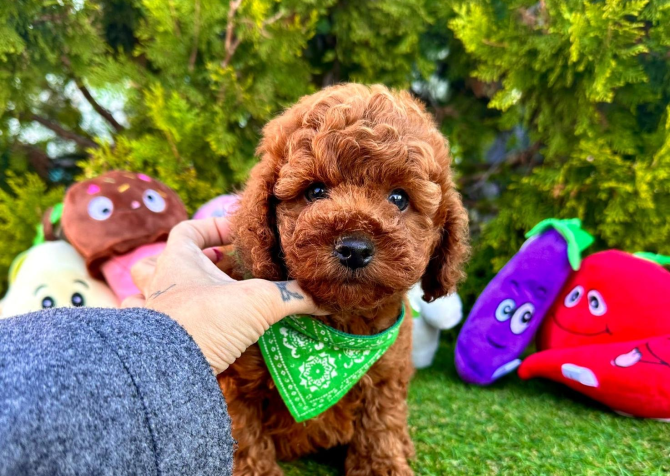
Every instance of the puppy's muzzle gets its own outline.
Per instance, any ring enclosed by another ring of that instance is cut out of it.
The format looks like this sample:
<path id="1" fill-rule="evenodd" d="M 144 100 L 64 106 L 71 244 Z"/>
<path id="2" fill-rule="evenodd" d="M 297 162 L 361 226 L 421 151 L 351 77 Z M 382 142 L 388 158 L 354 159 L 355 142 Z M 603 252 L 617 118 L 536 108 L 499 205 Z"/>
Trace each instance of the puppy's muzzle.
<path id="1" fill-rule="evenodd" d="M 339 259 L 340 263 L 344 266 L 352 270 L 362 268 L 366 266 L 372 261 L 375 251 L 374 245 L 368 238 L 354 237 L 344 237 L 336 244 L 333 253 L 335 257 Z"/>

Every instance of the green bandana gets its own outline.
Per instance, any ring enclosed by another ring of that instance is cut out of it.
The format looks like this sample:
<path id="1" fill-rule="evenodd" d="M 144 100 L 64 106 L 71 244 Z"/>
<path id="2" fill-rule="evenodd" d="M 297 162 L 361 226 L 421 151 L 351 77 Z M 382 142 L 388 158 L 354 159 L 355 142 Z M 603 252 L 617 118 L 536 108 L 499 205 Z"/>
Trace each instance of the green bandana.
<path id="1" fill-rule="evenodd" d="M 290 316 L 269 328 L 258 342 L 267 366 L 281 396 L 296 421 L 301 422 L 317 416 L 338 402 L 360 379 L 396 340 L 405 312 L 404 305 L 396 323 L 384 332 L 374 335 L 352 335 L 334 329 L 308 316 Z"/>

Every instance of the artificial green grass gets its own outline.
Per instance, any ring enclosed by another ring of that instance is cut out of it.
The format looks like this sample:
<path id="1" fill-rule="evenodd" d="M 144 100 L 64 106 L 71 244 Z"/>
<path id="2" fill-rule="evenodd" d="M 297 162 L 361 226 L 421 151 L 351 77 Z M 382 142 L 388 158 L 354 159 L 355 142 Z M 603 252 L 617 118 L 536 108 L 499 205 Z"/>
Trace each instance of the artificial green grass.
<path id="1" fill-rule="evenodd" d="M 454 333 L 444 333 L 434 366 L 417 372 L 410 386 L 410 429 L 417 455 L 412 465 L 417 475 L 435 476 L 450 475 L 661 475 L 670 474 L 670 423 L 623 418 L 559 384 L 542 380 L 522 381 L 515 375 L 504 378 L 491 387 L 484 388 L 466 385 L 457 378 L 453 363 Z M 318 457 L 282 464 L 287 476 L 331 476 L 343 474 L 343 451 L 332 451 Z"/>

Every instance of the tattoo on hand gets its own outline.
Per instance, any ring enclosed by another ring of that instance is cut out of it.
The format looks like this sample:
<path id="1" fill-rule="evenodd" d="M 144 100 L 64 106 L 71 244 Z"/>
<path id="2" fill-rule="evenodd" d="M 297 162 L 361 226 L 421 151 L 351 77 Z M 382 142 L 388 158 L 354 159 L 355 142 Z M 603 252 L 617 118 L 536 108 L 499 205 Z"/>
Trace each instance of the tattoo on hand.
<path id="1" fill-rule="evenodd" d="M 287 289 L 288 282 L 275 282 L 274 284 L 278 287 L 281 293 L 282 300 L 285 302 L 289 302 L 292 298 L 302 300 L 303 296 L 297 292 L 293 292 Z"/>
<path id="2" fill-rule="evenodd" d="M 173 284 L 166 288 L 167 289 L 157 291 L 150 295 L 147 301 L 152 300 L 156 298 L 170 290 L 172 288 L 176 286 L 176 284 Z"/>

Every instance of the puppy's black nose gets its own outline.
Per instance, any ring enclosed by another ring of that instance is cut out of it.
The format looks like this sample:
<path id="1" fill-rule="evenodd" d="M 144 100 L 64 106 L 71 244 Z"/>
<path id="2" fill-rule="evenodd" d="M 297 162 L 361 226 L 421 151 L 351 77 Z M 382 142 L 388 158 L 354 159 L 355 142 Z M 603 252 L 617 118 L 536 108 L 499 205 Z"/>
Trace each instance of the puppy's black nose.
<path id="1" fill-rule="evenodd" d="M 374 253 L 374 244 L 369 240 L 364 238 L 344 237 L 335 247 L 334 254 L 340 261 L 343 265 L 353 270 L 367 266 L 372 260 Z"/>

